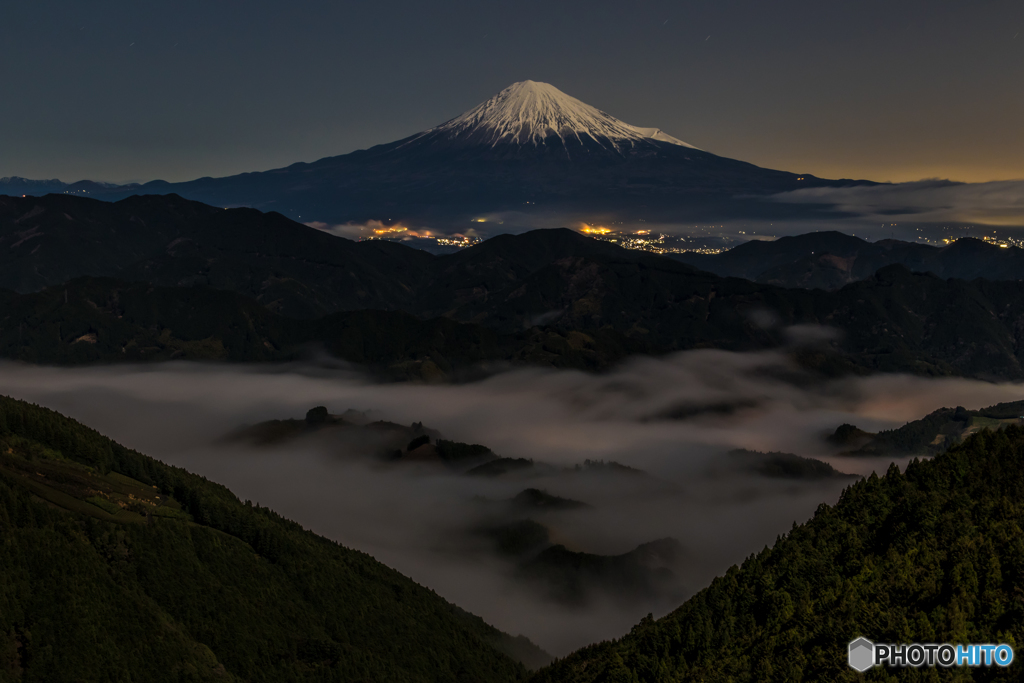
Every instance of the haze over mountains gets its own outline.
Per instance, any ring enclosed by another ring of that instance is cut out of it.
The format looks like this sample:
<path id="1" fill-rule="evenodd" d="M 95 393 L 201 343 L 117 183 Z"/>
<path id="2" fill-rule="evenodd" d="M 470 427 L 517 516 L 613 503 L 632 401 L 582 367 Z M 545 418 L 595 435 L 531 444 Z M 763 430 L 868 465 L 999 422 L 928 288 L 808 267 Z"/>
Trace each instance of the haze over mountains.
<path id="1" fill-rule="evenodd" d="M 847 186 L 853 181 L 833 181 L 763 168 L 700 150 L 658 129 L 629 125 L 544 83 L 525 81 L 513 84 L 479 106 L 443 124 L 400 140 L 343 155 L 268 171 L 174 183 L 154 181 L 139 185 L 115 186 L 86 182 L 69 184 L 13 178 L 0 179 L 0 192 L 14 195 L 64 192 L 115 200 L 134 194 L 176 194 L 220 207 L 248 206 L 281 213 L 296 220 L 334 224 L 374 220 L 403 221 L 449 231 L 488 228 L 471 220 L 483 216 L 528 224 L 524 216 L 573 214 L 581 219 L 596 216 L 633 220 L 702 221 L 735 217 L 809 216 L 824 211 L 821 207 L 766 202 L 749 196 L 773 194 L 810 187 Z"/>
<path id="2" fill-rule="evenodd" d="M 74 680 L 74 674 L 163 681 L 379 680 L 522 680 L 525 671 L 515 657 L 545 655 L 525 639 L 509 637 L 372 558 L 321 538 L 249 500 L 243 503 L 226 488 L 118 445 L 86 427 L 46 409 L 0 396 L 0 525 L 5 541 L 0 550 L 0 582 L 6 599 L 0 616 L 3 680 Z"/>
<path id="3" fill-rule="evenodd" d="M 812 519 L 779 537 L 776 543 L 730 569 L 677 610 L 660 619 L 644 619 L 620 639 L 587 647 L 536 674 L 535 683 L 596 683 L 600 681 L 732 681 L 859 680 L 846 662 L 847 645 L 860 633 L 877 633 L 879 641 L 913 640 L 949 642 L 999 638 L 1016 643 L 1023 631 L 1019 604 L 1007 599 L 1021 567 L 1019 521 L 1024 513 L 1019 502 L 1024 491 L 1021 457 L 1024 433 L 1019 425 L 979 434 L 930 461 L 912 461 L 903 473 L 893 464 L 883 477 L 874 475 L 849 487 L 835 506 L 821 505 Z M 1012 667 L 979 667 L 970 680 L 1010 681 L 1020 676 Z M 890 680 L 928 680 L 935 669 L 899 666 Z"/>
<path id="4" fill-rule="evenodd" d="M 55 408 L 118 438 L 120 442 L 230 487 L 241 498 L 256 501 L 348 547 L 362 550 L 510 634 L 523 633 L 555 654 L 626 633 L 649 611 L 662 615 L 682 603 L 682 597 L 652 606 L 628 597 L 618 609 L 599 600 L 582 609 L 540 596 L 527 584 L 538 578 L 535 566 L 511 588 L 486 558 L 495 559 L 492 544 L 453 543 L 461 530 L 488 516 L 530 508 L 523 516 L 552 525 L 551 542 L 581 553 L 617 556 L 657 537 L 677 537 L 685 550 L 674 570 L 689 594 L 812 514 L 820 502 L 833 503 L 850 480 L 820 474 L 787 452 L 826 459 L 842 472 L 881 473 L 893 458 L 903 466 L 909 454 L 836 456 L 854 446 L 829 444 L 822 436 L 846 422 L 883 436 L 914 430 L 922 444 L 931 440 L 927 429 L 884 431 L 943 405 L 981 406 L 1021 397 L 1016 385 L 884 375 L 825 382 L 794 380 L 783 353 L 738 354 L 705 350 L 632 361 L 604 374 L 528 370 L 455 386 L 367 382 L 363 376 L 313 367 L 271 368 L 264 366 L 173 364 L 120 367 L 58 368 L 6 363 L 0 370 L 0 392 Z M 253 450 L 211 441 L 229 428 L 273 417 L 301 416 L 314 404 L 375 409 L 376 419 L 396 420 L 415 432 L 420 420 L 463 442 L 486 444 L 504 459 L 534 459 L 531 468 L 485 476 L 432 469 L 413 441 L 399 440 L 405 454 L 393 465 L 382 465 L 337 441 L 289 442 Z M 648 474 L 620 467 L 601 477 L 571 471 L 586 458 L 625 463 Z M 551 510 L 520 499 L 527 486 L 549 492 L 563 506 L 583 502 L 588 505 Z M 756 447 L 776 453 L 734 453 L 736 447 Z M 386 619 L 401 613 L 382 608 L 377 618 Z"/>

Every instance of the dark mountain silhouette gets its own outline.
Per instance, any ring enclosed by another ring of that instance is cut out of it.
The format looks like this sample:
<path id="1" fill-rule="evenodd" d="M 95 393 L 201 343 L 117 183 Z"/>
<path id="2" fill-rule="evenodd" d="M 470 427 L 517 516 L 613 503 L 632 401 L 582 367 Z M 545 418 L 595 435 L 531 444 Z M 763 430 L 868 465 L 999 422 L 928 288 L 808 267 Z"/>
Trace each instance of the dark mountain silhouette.
<path id="1" fill-rule="evenodd" d="M 134 196 L 115 203 L 62 195 L 50 195 L 40 198 L 0 197 L 0 287 L 27 293 L 80 276 L 117 277 L 169 286 L 203 285 L 245 293 L 270 308 L 299 318 L 335 311 L 367 308 L 390 309 L 411 303 L 430 254 L 384 241 L 356 242 L 335 237 L 290 220 L 278 214 L 245 209 L 224 210 L 173 196 Z"/>
<path id="2" fill-rule="evenodd" d="M 481 362 L 526 363 L 599 369 L 632 353 L 660 353 L 696 348 L 751 350 L 788 346 L 807 367 L 828 373 L 887 371 L 1009 379 L 1024 378 L 1024 282 L 946 279 L 892 265 L 834 292 L 786 288 L 715 275 L 662 256 L 624 249 L 563 228 L 500 236 L 454 254 L 439 257 L 386 241 L 353 242 L 298 224 L 278 214 L 218 209 L 172 196 L 133 197 L 114 204 L 56 194 L 41 198 L 0 198 L 0 284 L 22 290 L 1 295 L 0 339 L 6 356 L 41 362 L 109 361 L 128 358 L 205 357 L 232 360 L 278 360 L 291 357 L 312 341 L 341 357 L 402 375 L 448 377 Z M 790 325 L 824 325 L 839 331 L 834 338 L 793 337 Z M 120 281 L 77 285 L 68 278 L 114 274 Z M 97 344 L 76 340 L 95 334 Z M 1000 248 L 994 258 L 1014 251 Z"/>
<path id="3" fill-rule="evenodd" d="M 402 311 L 363 310 L 339 313 L 312 320 L 284 317 L 239 294 L 202 287 L 163 287 L 105 279 L 81 278 L 40 292 L 21 295 L 0 289 L 0 357 L 42 364 L 78 364 L 169 360 L 173 359 L 238 362 L 278 362 L 306 358 L 318 352 L 356 364 L 392 380 L 415 379 L 437 380 L 479 375 L 478 364 L 499 369 L 515 363 L 595 370 L 604 368 L 633 351 L 643 350 L 619 333 L 605 332 L 583 337 L 554 329 L 535 329 L 508 336 L 479 325 L 460 323 L 444 317 L 423 320 Z"/>
<path id="4" fill-rule="evenodd" d="M 694 253 L 672 254 L 671 258 L 719 275 L 745 278 L 753 281 L 787 287 L 837 289 L 852 282 L 869 278 L 879 269 L 897 263 L 915 272 L 931 272 L 943 278 L 1006 280 L 1024 279 L 1024 250 L 1014 247 L 1003 247 L 972 238 L 962 238 L 942 247 L 896 240 L 883 240 L 873 243 L 838 232 L 816 232 L 769 241 L 750 241 L 720 254 L 711 255 Z"/>

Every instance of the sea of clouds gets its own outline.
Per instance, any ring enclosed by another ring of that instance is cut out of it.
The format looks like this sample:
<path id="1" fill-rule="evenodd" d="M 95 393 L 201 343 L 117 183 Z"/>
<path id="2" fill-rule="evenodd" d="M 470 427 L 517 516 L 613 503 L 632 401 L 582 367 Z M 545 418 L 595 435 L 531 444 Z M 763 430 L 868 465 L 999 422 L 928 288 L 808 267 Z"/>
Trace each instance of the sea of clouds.
<path id="1" fill-rule="evenodd" d="M 822 438 L 847 421 L 870 431 L 898 426 L 943 406 L 979 407 L 1024 398 L 1024 386 L 892 375 L 822 381 L 802 375 L 781 353 L 734 353 L 710 350 L 685 352 L 662 358 L 636 358 L 605 374 L 532 369 L 511 371 L 472 383 L 439 385 L 371 382 L 356 371 L 309 364 L 266 367 L 172 363 L 155 365 L 78 368 L 40 367 L 7 363 L 0 365 L 0 394 L 28 400 L 67 414 L 126 445 L 226 484 L 240 497 L 271 507 L 318 533 L 369 553 L 507 632 L 526 635 L 553 654 L 562 655 L 585 644 L 623 634 L 646 613 L 665 614 L 718 575 L 810 517 L 820 503 L 834 504 L 849 480 L 802 481 L 771 479 L 732 466 L 726 452 L 735 448 L 788 452 L 825 459 L 841 471 L 863 475 L 887 469 L 890 459 L 858 459 L 839 455 Z M 678 538 L 685 552 L 674 593 L 643 601 L 597 599 L 581 606 L 551 601 L 517 579 L 508 562 L 487 551 L 483 540 L 464 533 L 481 511 L 480 499 L 506 500 L 528 485 L 590 504 L 590 509 L 563 513 L 551 522 L 555 540 L 577 550 L 606 554 L 624 553 L 645 542 L 664 537 Z M 277 418 L 300 418 L 316 404 L 340 414 L 351 407 L 403 425 L 418 421 L 457 441 L 485 444 L 501 456 L 533 459 L 557 466 L 534 480 L 469 477 L 438 468 L 384 466 L 324 441 L 302 441 L 271 447 L 224 443 L 220 437 L 239 426 Z M 619 462 L 646 471 L 644 477 L 562 476 L 557 471 L 588 459 Z M 700 411 L 707 406 L 735 406 L 735 410 Z"/>

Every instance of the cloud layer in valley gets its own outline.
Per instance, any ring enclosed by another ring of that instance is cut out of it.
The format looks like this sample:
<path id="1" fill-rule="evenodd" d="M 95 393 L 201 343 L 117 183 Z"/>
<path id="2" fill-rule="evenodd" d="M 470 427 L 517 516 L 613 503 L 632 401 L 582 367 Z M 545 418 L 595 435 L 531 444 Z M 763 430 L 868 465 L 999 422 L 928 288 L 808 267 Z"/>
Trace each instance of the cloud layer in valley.
<path id="1" fill-rule="evenodd" d="M 943 180 L 923 180 L 918 182 L 865 186 L 812 188 L 783 193 L 774 196 L 775 200 L 783 203 L 830 205 L 839 211 L 873 221 L 888 223 L 901 220 L 919 223 L 964 223 L 1003 227 L 1024 226 L 1024 180 L 977 183 L 962 183 Z"/>
<path id="2" fill-rule="evenodd" d="M 978 407 L 1024 398 L 1024 387 L 955 379 L 937 380 L 889 375 L 817 383 L 791 381 L 796 371 L 781 354 L 693 351 L 660 359 L 637 358 L 602 376 L 568 371 L 519 370 L 463 385 L 375 384 L 352 372 L 305 365 L 278 368 L 180 364 L 68 369 L 6 364 L 0 369 L 0 393 L 48 406 L 84 422 L 124 444 L 227 484 L 239 497 L 265 504 L 319 533 L 369 553 L 509 633 L 523 633 L 557 656 L 590 642 L 620 635 L 649 611 L 662 615 L 728 568 L 811 516 L 820 502 L 834 503 L 849 480 L 799 481 L 767 478 L 728 466 L 727 450 L 738 448 L 820 457 L 845 472 L 884 471 L 890 461 L 837 457 L 821 437 L 846 421 L 871 431 L 898 426 L 942 406 Z M 592 507 L 551 516 L 554 540 L 576 550 L 604 554 L 621 554 L 649 541 L 672 536 L 682 544 L 683 559 L 673 593 L 624 604 L 609 597 L 574 606 L 548 600 L 514 576 L 509 564 L 487 550 L 485 541 L 465 531 L 484 516 L 480 500 L 505 501 L 527 486 L 588 503 Z M 324 442 L 306 441 L 265 448 L 219 443 L 218 438 L 240 425 L 276 418 L 297 417 L 316 404 L 339 414 L 352 407 L 404 425 L 421 422 L 460 442 L 485 444 L 501 456 L 547 462 L 555 467 L 532 478 L 479 478 L 430 468 L 385 466 Z M 646 477 L 562 476 L 560 470 L 588 460 L 614 461 L 646 471 Z"/>

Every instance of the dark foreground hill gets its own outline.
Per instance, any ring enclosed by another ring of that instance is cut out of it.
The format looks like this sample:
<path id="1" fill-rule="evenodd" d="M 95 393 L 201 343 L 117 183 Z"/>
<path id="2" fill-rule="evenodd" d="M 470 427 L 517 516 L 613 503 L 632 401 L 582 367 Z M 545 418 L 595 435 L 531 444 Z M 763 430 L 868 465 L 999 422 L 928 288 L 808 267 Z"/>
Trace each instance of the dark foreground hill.
<path id="1" fill-rule="evenodd" d="M 535 674 L 533 683 L 588 683 L 600 681 L 735 681 L 856 681 L 865 676 L 846 667 L 847 644 L 858 636 L 886 643 L 1009 643 L 1016 646 L 1024 641 L 1024 604 L 1019 581 L 1024 572 L 1024 428 L 1012 426 L 998 433 L 983 431 L 931 461 L 913 461 L 902 475 L 894 465 L 884 477 L 871 477 L 848 488 L 836 506 L 821 505 L 813 518 L 730 571 L 661 620 L 645 619 L 620 640 L 589 646 Z M 869 672 L 864 680 L 943 680 L 943 675 L 960 675 L 947 680 L 1019 680 L 1017 662 L 1008 668 L 982 667 L 955 672 L 911 668 Z"/>
<path id="2" fill-rule="evenodd" d="M 829 231 L 786 237 L 773 241 L 751 241 L 719 254 L 701 254 L 694 252 L 671 255 L 673 259 L 722 276 L 738 277 L 762 283 L 794 288 L 816 288 L 834 290 L 856 281 L 868 279 L 881 268 L 896 264 L 916 272 L 930 272 L 942 278 L 1005 280 L 1019 280 L 1024 278 L 1024 249 L 1013 247 L 1005 248 L 973 238 L 963 238 L 943 247 L 890 239 L 872 243 L 854 236 Z"/>
<path id="3" fill-rule="evenodd" d="M 144 680 L 149 681 L 518 681 L 526 670 L 505 652 L 532 658 L 542 653 L 524 638 L 509 637 L 368 556 L 326 540 L 260 506 L 238 500 L 225 487 L 125 448 L 52 411 L 0 396 L 0 681 Z"/>

